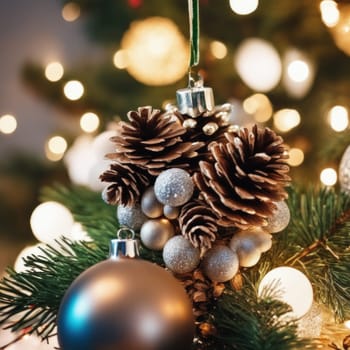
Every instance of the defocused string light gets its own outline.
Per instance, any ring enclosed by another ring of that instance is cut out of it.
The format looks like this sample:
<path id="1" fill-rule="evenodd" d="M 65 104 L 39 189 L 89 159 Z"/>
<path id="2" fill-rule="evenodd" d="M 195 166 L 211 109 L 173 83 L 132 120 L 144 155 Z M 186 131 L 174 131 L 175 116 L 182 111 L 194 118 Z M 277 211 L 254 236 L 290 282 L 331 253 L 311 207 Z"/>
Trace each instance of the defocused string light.
<path id="1" fill-rule="evenodd" d="M 64 73 L 64 69 L 61 63 L 59 62 L 52 62 L 48 64 L 45 69 L 45 76 L 49 81 L 54 82 L 58 81 L 62 78 Z"/>
<path id="2" fill-rule="evenodd" d="M 300 115 L 298 111 L 294 109 L 281 109 L 275 113 L 273 117 L 274 121 L 274 125 L 279 131 L 284 132 L 290 131 L 290 130 L 294 128 L 300 124 L 301 119 Z"/>
<path id="3" fill-rule="evenodd" d="M 350 329 L 350 320 L 348 320 L 344 322 L 344 326 L 349 329 Z"/>
<path id="4" fill-rule="evenodd" d="M 336 184 L 337 180 L 337 171 L 332 168 L 326 168 L 322 170 L 320 174 L 320 180 L 322 183 L 323 184 L 327 186 L 332 186 Z"/>
<path id="5" fill-rule="evenodd" d="M 338 8 L 338 6 L 336 2 L 332 0 L 322 0 L 320 4 L 321 18 L 325 25 L 329 27 L 333 27 L 338 23 L 340 15 Z"/>
<path id="6" fill-rule="evenodd" d="M 114 54 L 113 59 L 113 63 L 116 68 L 120 69 L 124 69 L 128 66 L 127 53 L 125 50 L 119 50 Z"/>
<path id="7" fill-rule="evenodd" d="M 247 15 L 255 11 L 257 8 L 259 4 L 259 0 L 230 0 L 230 6 L 233 12 L 240 15 Z"/>
<path id="8" fill-rule="evenodd" d="M 68 2 L 70 3 L 65 4 L 63 8 L 62 9 L 62 18 L 68 22 L 72 22 L 76 20 L 80 17 L 80 7 L 77 3 L 73 2 Z"/>
<path id="9" fill-rule="evenodd" d="M 289 48 L 285 53 L 283 59 L 284 70 L 283 74 L 282 83 L 286 90 L 289 95 L 295 98 L 301 98 L 305 96 L 308 92 L 312 86 L 314 80 L 316 67 L 315 66 L 315 62 L 304 52 L 296 48 Z"/>
<path id="10" fill-rule="evenodd" d="M 244 109 L 246 113 L 253 115 L 254 118 L 256 122 L 263 123 L 267 121 L 271 118 L 273 112 L 273 108 L 271 103 L 269 99 L 265 94 L 258 93 L 246 98 L 243 102 L 243 109 Z"/>
<path id="11" fill-rule="evenodd" d="M 75 80 L 70 80 L 72 81 L 68 81 L 64 86 L 64 93 L 67 98 L 71 100 L 77 100 L 81 98 L 83 96 L 84 92 L 84 88 L 83 84 L 79 81 Z"/>
<path id="12" fill-rule="evenodd" d="M 289 153 L 289 158 L 287 161 L 289 165 L 295 167 L 299 166 L 303 163 L 304 159 L 304 153 L 301 149 L 297 148 L 291 148 L 288 153 Z"/>
<path id="13" fill-rule="evenodd" d="M 88 133 L 91 133 L 97 130 L 99 126 L 100 122 L 100 120 L 98 116 L 94 113 L 89 112 L 84 114 L 83 114 L 80 119 L 80 126 L 82 130 Z"/>
<path id="14" fill-rule="evenodd" d="M 237 72 L 245 84 L 256 91 L 263 92 L 269 91 L 276 87 L 281 78 L 282 72 L 282 65 L 280 57 L 276 49 L 268 42 L 259 38 L 250 38 L 244 40 L 239 46 L 235 54 L 234 63 Z"/>
<path id="15" fill-rule="evenodd" d="M 11 134 L 16 130 L 17 126 L 17 122 L 16 118 L 12 115 L 8 114 L 6 114 L 0 117 L 0 132 L 4 133 L 5 134 Z"/>
<path id="16" fill-rule="evenodd" d="M 219 41 L 212 41 L 210 44 L 210 51 L 213 56 L 217 59 L 222 59 L 226 57 L 227 53 L 227 48 L 225 44 Z"/>
<path id="17" fill-rule="evenodd" d="M 45 150 L 46 156 L 49 160 L 54 161 L 56 161 L 61 160 L 67 148 L 67 142 L 63 137 L 59 136 L 52 136 L 47 142 L 45 146 Z"/>
<path id="18" fill-rule="evenodd" d="M 187 72 L 189 59 L 189 48 L 187 42 L 179 29 L 174 22 L 167 18 L 157 17 L 151 17 L 143 20 L 133 22 L 130 26 L 130 28 L 124 35 L 121 42 L 121 47 L 127 54 L 127 70 L 130 75 L 143 84 L 156 86 L 167 85 L 175 82 L 182 78 Z"/>
<path id="19" fill-rule="evenodd" d="M 344 106 L 336 105 L 329 110 L 328 115 L 328 121 L 331 127 L 334 131 L 339 132 L 343 131 L 347 128 L 349 124 L 348 111 Z"/>
<path id="20" fill-rule="evenodd" d="M 297 82 L 302 82 L 306 80 L 309 76 L 310 72 L 308 64 L 304 61 L 300 60 L 297 60 L 293 61 L 289 64 L 287 69 L 289 77 L 294 81 Z"/>

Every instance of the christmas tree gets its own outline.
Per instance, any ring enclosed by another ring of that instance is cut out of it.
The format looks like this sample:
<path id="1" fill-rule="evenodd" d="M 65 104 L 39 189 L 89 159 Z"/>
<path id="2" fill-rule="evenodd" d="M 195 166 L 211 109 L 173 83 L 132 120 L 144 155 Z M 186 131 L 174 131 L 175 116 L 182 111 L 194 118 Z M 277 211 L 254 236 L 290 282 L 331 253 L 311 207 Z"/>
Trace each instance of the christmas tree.
<path id="1" fill-rule="evenodd" d="M 65 4 L 89 15 L 89 34 L 105 44 L 107 52 L 115 51 L 116 38 L 120 38 L 120 46 L 114 56 L 114 64 L 103 62 L 96 67 L 85 67 L 53 84 L 42 76 L 42 68 L 31 64 L 24 68 L 24 79 L 40 93 L 63 107 L 77 112 L 93 110 L 103 117 L 100 135 L 85 145 L 90 154 L 89 169 L 100 181 L 96 183 L 73 175 L 84 171 L 77 140 L 64 159 L 73 184 L 51 186 L 43 189 L 41 199 L 44 203 L 33 212 L 31 222 L 34 234 L 46 243 L 24 258 L 26 268 L 20 272 L 10 269 L 0 283 L 0 321 L 17 334 L 16 341 L 28 334 L 36 334 L 46 340 L 58 334 L 61 349 L 130 349 L 262 349 L 349 348 L 350 290 L 350 242 L 349 151 L 344 152 L 350 136 L 345 132 L 330 143 L 333 133 L 318 119 L 305 116 L 328 112 L 332 128 L 340 132 L 347 128 L 342 99 L 333 96 L 346 95 L 346 41 L 341 35 L 347 11 L 346 4 L 322 1 L 319 9 L 316 3 L 297 4 L 289 0 L 277 7 L 266 1 L 257 2 L 230 1 L 235 13 L 252 12 L 247 16 L 233 15 L 227 2 L 193 1 L 169 4 L 159 1 L 98 2 L 84 0 Z M 320 185 L 313 170 L 316 162 L 322 168 L 326 161 L 339 165 L 340 186 L 333 188 L 326 178 Z M 269 40 L 285 54 L 283 65 Z M 72 233 L 72 225 L 80 225 L 78 240 Z M 190 16 L 190 35 L 186 34 L 187 10 Z M 210 85 L 217 99 L 228 102 L 216 106 Z M 227 51 L 235 52 L 234 61 L 226 58 Z M 140 253 L 135 245 L 134 236 L 140 240 Z M 96 114 L 90 114 L 84 119 L 96 121 Z M 147 45 L 147 36 L 153 39 L 153 46 Z M 306 160 L 300 166 L 300 153 Z M 87 96 L 82 99 L 83 87 L 83 82 Z M 185 39 L 190 36 L 190 51 Z M 234 66 L 237 75 L 229 74 Z M 301 114 L 303 126 L 298 128 Z"/>

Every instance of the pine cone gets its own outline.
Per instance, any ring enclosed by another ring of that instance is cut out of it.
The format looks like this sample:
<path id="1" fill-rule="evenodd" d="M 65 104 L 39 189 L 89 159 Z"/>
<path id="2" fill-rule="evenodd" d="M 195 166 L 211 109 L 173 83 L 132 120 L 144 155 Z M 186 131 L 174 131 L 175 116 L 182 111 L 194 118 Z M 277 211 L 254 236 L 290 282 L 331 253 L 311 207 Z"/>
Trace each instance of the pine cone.
<path id="1" fill-rule="evenodd" d="M 206 203 L 200 200 L 192 200 L 184 205 L 181 210 L 178 220 L 180 229 L 183 235 L 191 242 L 194 247 L 198 247 L 205 250 L 211 247 L 212 242 L 214 242 L 216 238 L 217 228 L 216 222 L 218 218 L 217 217 L 210 207 L 207 206 Z"/>
<path id="2" fill-rule="evenodd" d="M 116 205 L 133 206 L 139 201 L 142 194 L 146 188 L 150 185 L 151 181 L 150 177 L 144 170 L 133 164 L 122 164 L 115 162 L 110 165 L 110 169 L 105 171 L 100 177 L 101 181 L 111 183 L 110 185 L 106 187 L 104 194 L 106 202 Z"/>
<path id="3" fill-rule="evenodd" d="M 177 120 L 168 115 L 164 115 L 157 109 L 152 110 L 152 107 L 141 107 L 136 111 L 130 111 L 128 114 L 129 123 L 125 122 L 120 122 L 117 127 L 117 136 L 111 138 L 116 147 L 116 153 L 108 154 L 107 158 L 118 161 L 120 163 L 134 164 L 147 170 L 151 175 L 155 176 L 167 168 L 176 166 L 174 161 L 178 160 L 179 164 L 186 163 L 185 159 L 190 158 L 197 155 L 196 150 L 203 145 L 184 142 L 181 136 L 185 134 L 186 130 Z"/>
<path id="4" fill-rule="evenodd" d="M 219 217 L 218 224 L 225 227 L 235 226 L 241 229 L 246 229 L 250 226 L 263 226 L 267 224 L 266 219 L 273 214 L 276 205 L 272 202 L 284 200 L 288 196 L 284 188 L 290 180 L 287 174 L 289 168 L 285 162 L 288 157 L 281 137 L 268 128 L 260 129 L 255 125 L 250 132 L 247 128 L 240 129 L 237 133 L 225 133 L 227 143 L 213 143 L 210 148 L 213 159 L 200 162 L 200 172 L 195 174 L 193 178 L 202 195 Z"/>
<path id="5" fill-rule="evenodd" d="M 182 275 L 177 277 L 183 285 L 193 305 L 193 311 L 197 322 L 201 322 L 201 316 L 207 315 L 208 311 L 211 307 L 213 303 L 216 298 L 220 297 L 225 287 L 223 283 L 213 282 L 204 276 L 200 269 L 197 269 L 192 272 L 188 274 Z"/>
<path id="6" fill-rule="evenodd" d="M 195 118 L 191 118 L 190 116 L 175 112 L 175 114 L 187 130 L 186 134 L 181 137 L 185 140 L 194 143 L 200 143 L 202 146 L 197 150 L 198 156 L 191 159 L 191 168 L 193 172 L 200 170 L 198 164 L 200 160 L 206 159 L 210 156 L 210 152 L 208 150 L 208 145 L 214 141 L 221 142 L 225 140 L 224 134 L 229 131 L 230 125 L 222 117 L 223 112 L 220 108 L 216 108 L 213 112 L 205 112 Z"/>

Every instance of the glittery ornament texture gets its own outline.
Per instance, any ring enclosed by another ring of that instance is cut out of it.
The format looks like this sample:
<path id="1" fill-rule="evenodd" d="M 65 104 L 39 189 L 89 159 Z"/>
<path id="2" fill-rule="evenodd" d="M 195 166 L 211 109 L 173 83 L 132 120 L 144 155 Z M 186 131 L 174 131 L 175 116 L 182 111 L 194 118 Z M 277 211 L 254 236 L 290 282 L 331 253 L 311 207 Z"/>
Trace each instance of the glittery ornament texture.
<path id="1" fill-rule="evenodd" d="M 339 172 L 339 180 L 342 190 L 347 191 L 345 192 L 350 192 L 350 146 L 348 146 L 343 155 L 340 163 Z"/>
<path id="2" fill-rule="evenodd" d="M 268 218 L 268 224 L 265 228 L 267 232 L 274 233 L 280 232 L 281 231 L 285 229 L 288 225 L 290 220 L 290 211 L 288 206 L 285 201 L 281 201 L 279 202 L 275 202 L 276 208 L 277 208 L 274 212 L 272 216 Z"/>
<path id="3" fill-rule="evenodd" d="M 154 188 L 155 194 L 158 200 L 165 205 L 176 207 L 185 204 L 192 196 L 194 188 L 194 185 L 190 176 L 185 170 L 177 168 L 172 168 L 162 172 L 157 178 L 155 182 Z"/>
<path id="4" fill-rule="evenodd" d="M 120 225 L 122 226 L 126 226 L 134 230 L 139 230 L 144 222 L 148 219 L 146 217 L 143 213 L 139 204 L 136 205 L 132 207 L 130 207 L 119 205 L 117 209 L 117 217 Z"/>
<path id="5" fill-rule="evenodd" d="M 163 258 L 166 265 L 172 272 L 180 274 L 186 273 L 194 270 L 198 265 L 200 261 L 200 250 L 192 246 L 191 242 L 181 235 L 176 236 L 171 238 L 165 245 L 163 251 Z"/>

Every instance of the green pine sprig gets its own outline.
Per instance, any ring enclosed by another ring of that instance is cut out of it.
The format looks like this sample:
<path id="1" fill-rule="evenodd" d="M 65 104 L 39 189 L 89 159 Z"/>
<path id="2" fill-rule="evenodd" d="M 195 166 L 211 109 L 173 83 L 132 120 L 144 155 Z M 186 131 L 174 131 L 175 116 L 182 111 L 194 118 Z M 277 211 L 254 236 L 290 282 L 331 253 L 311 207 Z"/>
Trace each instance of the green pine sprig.
<path id="1" fill-rule="evenodd" d="M 349 307 L 350 293 L 350 197 L 343 193 L 327 189 L 317 189 L 304 192 L 291 188 L 289 199 L 291 221 L 289 225 L 282 233 L 276 234 L 272 249 L 266 253 L 255 267 L 241 270 L 247 279 L 243 289 L 239 292 L 228 289 L 212 306 L 213 314 L 209 315 L 219 332 L 217 337 L 208 342 L 208 349 L 282 349 L 302 348 L 304 342 L 297 338 L 295 325 L 278 319 L 287 311 L 286 306 L 273 299 L 261 300 L 256 296 L 256 287 L 264 274 L 275 267 L 284 265 L 293 266 L 305 272 L 313 284 L 316 299 L 331 308 L 339 321 L 350 316 Z M 60 240 L 58 248 L 46 246 L 40 254 L 25 258 L 28 271 L 19 273 L 9 268 L 8 274 L 0 283 L 0 322 L 15 331 L 27 329 L 27 332 L 39 334 L 44 339 L 55 333 L 56 316 L 64 293 L 77 276 L 91 266 L 107 258 L 110 238 L 115 238 L 118 225 L 114 208 L 104 203 L 100 195 L 81 187 L 66 188 L 61 186 L 43 189 L 42 200 L 55 200 L 67 206 L 92 238 L 92 242 L 72 242 L 67 239 Z M 141 247 L 141 257 L 163 265 L 161 254 L 153 252 Z M 274 347 L 279 341 L 281 347 Z"/>

